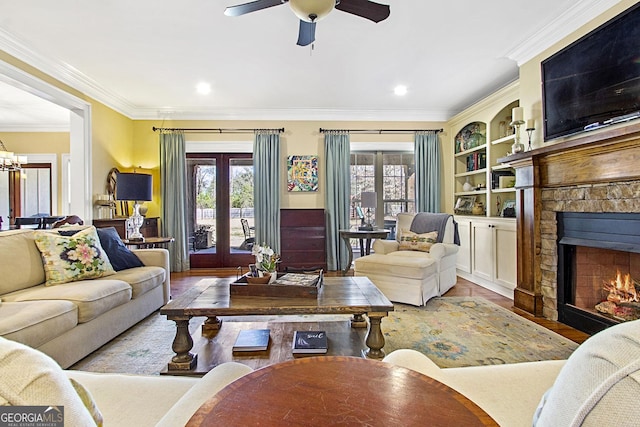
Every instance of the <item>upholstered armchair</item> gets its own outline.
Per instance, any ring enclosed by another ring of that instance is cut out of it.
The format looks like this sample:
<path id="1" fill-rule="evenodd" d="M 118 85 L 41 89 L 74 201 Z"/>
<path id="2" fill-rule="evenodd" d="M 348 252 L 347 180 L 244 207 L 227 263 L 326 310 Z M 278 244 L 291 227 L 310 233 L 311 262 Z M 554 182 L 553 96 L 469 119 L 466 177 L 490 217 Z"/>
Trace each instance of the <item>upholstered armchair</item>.
<path id="1" fill-rule="evenodd" d="M 376 240 L 373 245 L 373 254 L 355 259 L 354 276 L 367 276 L 391 301 L 411 304 L 417 306 L 424 305 L 430 298 L 442 295 L 455 285 L 457 280 L 456 271 L 456 260 L 458 249 L 457 227 L 452 215 L 446 214 L 431 214 L 423 213 L 417 214 L 401 213 L 397 216 L 395 240 Z"/>

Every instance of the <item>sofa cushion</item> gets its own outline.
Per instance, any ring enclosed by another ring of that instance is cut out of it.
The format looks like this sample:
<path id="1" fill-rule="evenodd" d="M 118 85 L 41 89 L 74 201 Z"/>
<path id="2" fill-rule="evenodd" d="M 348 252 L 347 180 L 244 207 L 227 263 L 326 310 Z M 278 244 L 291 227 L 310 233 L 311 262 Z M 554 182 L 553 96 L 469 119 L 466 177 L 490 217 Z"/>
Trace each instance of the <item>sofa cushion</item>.
<path id="1" fill-rule="evenodd" d="M 437 243 L 438 232 L 434 231 L 426 233 L 418 234 L 406 229 L 401 229 L 399 239 L 399 250 L 412 250 L 416 251 L 429 252 L 433 244 Z"/>
<path id="2" fill-rule="evenodd" d="M 571 425 L 596 426 L 608 425 L 623 426 L 638 426 L 638 421 L 631 406 L 627 404 L 640 394 L 640 319 L 612 326 L 592 336 L 579 347 L 569 358 L 550 390 L 546 393 L 534 418 L 534 425 L 539 426 Z"/>
<path id="3" fill-rule="evenodd" d="M 48 356 L 27 346 L 4 338 L 0 338 L 0 405 L 19 406 L 28 406 L 32 405 L 62 407 L 64 408 L 64 424 L 71 426 L 89 426 L 96 425 L 90 414 L 75 391 L 71 383 L 58 364 Z"/>
<path id="4" fill-rule="evenodd" d="M 166 272 L 164 268 L 153 266 L 133 268 L 120 271 L 108 278 L 112 280 L 120 280 L 129 284 L 132 289 L 132 298 L 134 299 L 157 287 L 162 285 L 164 282 Z"/>
<path id="5" fill-rule="evenodd" d="M 377 254 L 373 254 L 355 259 L 355 270 L 362 274 L 366 274 L 370 273 L 374 274 L 391 275 L 400 278 L 422 279 L 437 274 L 437 264 L 434 260 L 430 258 L 428 253 L 421 252 L 401 251 L 383 255 Z"/>
<path id="6" fill-rule="evenodd" d="M 50 340 L 74 328 L 78 322 L 77 306 L 69 301 L 53 301 L 4 302 L 0 305 L 0 336 L 25 344 L 31 347 L 36 348 Z"/>
<path id="7" fill-rule="evenodd" d="M 70 236 L 66 236 L 55 233 L 43 231 L 35 231 L 35 238 L 36 244 L 42 255 L 46 277 L 45 285 L 53 285 L 91 278 L 103 277 L 115 273 L 106 254 L 101 246 L 96 229 L 92 226 L 78 232 Z"/>
<path id="8" fill-rule="evenodd" d="M 4 301 L 16 301 L 61 300 L 70 301 L 78 307 L 78 323 L 85 323 L 118 306 L 130 301 L 132 292 L 130 285 L 120 280 L 98 279 L 73 282 L 50 287 L 42 285 L 19 291 L 3 296 Z"/>
<path id="9" fill-rule="evenodd" d="M 23 229 L 21 230 L 9 230 L 0 232 L 0 278 L 0 295 L 41 284 L 45 281 L 45 274 L 43 265 L 41 255 L 34 241 L 34 231 Z"/>
<path id="10" fill-rule="evenodd" d="M 104 228 L 97 228 L 97 232 L 102 246 L 105 251 L 114 270 L 119 271 L 131 268 L 139 267 L 143 267 L 144 265 L 140 259 L 124 245 L 115 227 L 108 227 Z"/>

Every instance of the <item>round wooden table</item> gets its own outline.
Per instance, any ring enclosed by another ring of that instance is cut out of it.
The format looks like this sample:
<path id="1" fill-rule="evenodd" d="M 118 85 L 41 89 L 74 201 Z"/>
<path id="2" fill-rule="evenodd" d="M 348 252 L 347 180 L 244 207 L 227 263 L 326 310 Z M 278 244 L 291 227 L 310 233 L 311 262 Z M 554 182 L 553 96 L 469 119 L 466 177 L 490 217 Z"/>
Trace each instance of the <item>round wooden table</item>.
<path id="1" fill-rule="evenodd" d="M 496 422 L 478 406 L 456 391 L 433 379 L 414 371 L 383 362 L 352 357 L 336 356 L 302 358 L 276 364 L 254 371 L 230 384 L 204 403 L 188 422 L 187 427 L 223 425 L 261 426 L 284 425 L 324 426 L 331 425 L 408 426 L 499 426 Z"/>

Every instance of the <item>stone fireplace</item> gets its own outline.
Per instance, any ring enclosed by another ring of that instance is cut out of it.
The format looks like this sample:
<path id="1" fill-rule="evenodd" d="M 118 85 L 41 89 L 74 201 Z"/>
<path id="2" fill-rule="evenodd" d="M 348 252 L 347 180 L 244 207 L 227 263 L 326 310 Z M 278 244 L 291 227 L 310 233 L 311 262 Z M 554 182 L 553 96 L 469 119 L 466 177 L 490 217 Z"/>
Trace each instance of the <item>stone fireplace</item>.
<path id="1" fill-rule="evenodd" d="M 538 316 L 566 322 L 565 314 L 559 319 L 559 302 L 559 288 L 565 288 L 566 274 L 557 267 L 564 254 L 559 254 L 559 249 L 564 250 L 558 239 L 558 217 L 566 213 L 583 213 L 640 214 L 640 124 L 633 124 L 596 134 L 590 134 L 527 152 L 513 155 L 500 160 L 513 166 L 516 171 L 516 193 L 518 240 L 518 281 L 514 296 L 514 306 Z M 577 302 L 572 300 L 571 305 L 588 305 L 601 296 L 581 294 Z M 620 250 L 625 253 L 632 253 L 632 260 L 637 264 L 638 254 L 623 245 L 616 248 L 599 248 L 605 250 Z M 595 257 L 614 259 L 615 255 L 601 253 Z M 577 256 L 595 256 L 580 248 Z M 593 329 L 571 325 L 586 332 L 593 333 Z M 610 319 L 606 319 L 602 328 L 611 324 Z M 594 245 L 576 245 L 592 249 Z M 603 279 L 591 279 L 599 282 Z"/>
<path id="2" fill-rule="evenodd" d="M 549 284 L 556 287 L 557 320 L 591 334 L 622 321 L 640 319 L 640 237 L 640 214 L 595 212 L 565 212 L 556 213 L 557 274 L 555 282 Z M 543 238 L 553 239 L 551 232 Z M 546 266 L 542 264 L 543 276 Z"/>

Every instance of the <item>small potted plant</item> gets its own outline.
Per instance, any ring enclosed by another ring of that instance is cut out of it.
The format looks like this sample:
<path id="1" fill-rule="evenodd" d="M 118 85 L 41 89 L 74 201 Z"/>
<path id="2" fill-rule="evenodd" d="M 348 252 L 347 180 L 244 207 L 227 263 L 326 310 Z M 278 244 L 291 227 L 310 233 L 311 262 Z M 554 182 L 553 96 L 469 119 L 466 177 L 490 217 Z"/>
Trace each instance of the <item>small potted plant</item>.
<path id="1" fill-rule="evenodd" d="M 268 277 L 264 283 L 271 283 L 275 281 L 277 277 L 277 264 L 280 260 L 280 256 L 276 253 L 275 253 L 271 247 L 263 243 L 262 245 L 254 245 L 252 249 L 252 255 L 254 255 L 256 260 L 255 264 L 255 268 L 250 268 L 251 274 L 247 279 L 251 283 L 256 283 L 256 281 L 249 280 L 251 277 L 256 278 L 261 278 Z"/>

